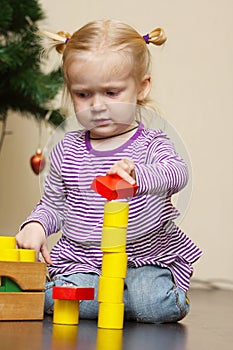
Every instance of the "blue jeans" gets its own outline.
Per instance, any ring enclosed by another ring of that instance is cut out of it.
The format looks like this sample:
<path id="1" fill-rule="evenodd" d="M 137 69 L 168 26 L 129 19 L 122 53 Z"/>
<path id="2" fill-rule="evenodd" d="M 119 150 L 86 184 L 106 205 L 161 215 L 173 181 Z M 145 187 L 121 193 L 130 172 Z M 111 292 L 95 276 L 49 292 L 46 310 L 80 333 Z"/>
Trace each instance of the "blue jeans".
<path id="1" fill-rule="evenodd" d="M 189 302 L 187 298 L 186 293 L 176 286 L 173 280 L 172 275 L 169 269 L 150 265 L 137 268 L 128 268 L 127 275 L 125 282 L 124 298 L 125 310 L 125 320 L 131 320 L 148 323 L 154 323 L 177 322 L 186 316 L 190 308 Z M 70 284 L 82 287 L 95 287 L 95 300 L 85 300 L 80 302 L 80 318 L 95 319 L 98 317 L 98 303 L 97 299 L 98 293 L 98 284 L 99 276 L 92 273 L 78 273 L 70 275 L 58 275 L 53 278 L 52 281 L 47 283 L 45 295 L 45 312 L 53 311 L 52 286 L 61 286 L 65 284 Z"/>

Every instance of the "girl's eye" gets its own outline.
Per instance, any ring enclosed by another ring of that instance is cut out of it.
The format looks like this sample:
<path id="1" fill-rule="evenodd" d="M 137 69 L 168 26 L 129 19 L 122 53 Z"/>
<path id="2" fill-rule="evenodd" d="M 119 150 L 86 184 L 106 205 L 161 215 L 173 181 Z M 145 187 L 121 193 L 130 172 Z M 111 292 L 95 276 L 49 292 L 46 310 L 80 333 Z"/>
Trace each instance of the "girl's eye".
<path id="1" fill-rule="evenodd" d="M 82 99 L 86 98 L 90 96 L 90 94 L 86 92 L 76 92 L 76 96 Z"/>
<path id="2" fill-rule="evenodd" d="M 106 95 L 110 97 L 114 97 L 118 95 L 120 93 L 117 91 L 109 90 L 111 91 L 106 91 Z"/>

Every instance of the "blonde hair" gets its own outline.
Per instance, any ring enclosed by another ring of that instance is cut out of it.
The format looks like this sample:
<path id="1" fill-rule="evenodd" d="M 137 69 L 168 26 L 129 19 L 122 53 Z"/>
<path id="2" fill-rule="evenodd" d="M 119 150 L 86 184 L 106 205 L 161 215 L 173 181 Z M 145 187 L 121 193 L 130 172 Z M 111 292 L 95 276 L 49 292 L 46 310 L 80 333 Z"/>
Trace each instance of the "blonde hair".
<path id="1" fill-rule="evenodd" d="M 135 79 L 136 83 L 142 81 L 143 77 L 150 72 L 151 56 L 147 46 L 147 44 L 151 43 L 158 46 L 162 45 L 167 40 L 165 33 L 162 28 L 157 28 L 145 36 L 141 36 L 134 28 L 122 22 L 114 20 L 99 20 L 88 23 L 70 35 L 69 33 L 65 32 L 52 33 L 47 31 L 41 31 L 42 35 L 43 35 L 50 39 L 50 49 L 54 48 L 62 55 L 63 61 L 63 70 L 66 81 L 67 76 L 66 72 L 69 64 L 68 59 L 74 53 L 76 58 L 80 54 L 90 52 L 95 53 L 101 51 L 108 50 L 114 52 L 121 52 L 131 59 L 132 67 L 132 74 Z M 144 105 L 149 101 L 146 97 L 144 101 L 139 101 L 139 104 Z"/>

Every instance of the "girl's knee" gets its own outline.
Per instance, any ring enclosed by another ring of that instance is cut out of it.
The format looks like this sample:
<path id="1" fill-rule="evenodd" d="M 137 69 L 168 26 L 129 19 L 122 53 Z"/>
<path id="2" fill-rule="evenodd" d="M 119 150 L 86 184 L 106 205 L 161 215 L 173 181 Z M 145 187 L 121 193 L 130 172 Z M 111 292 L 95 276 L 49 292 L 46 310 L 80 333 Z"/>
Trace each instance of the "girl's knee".
<path id="1" fill-rule="evenodd" d="M 153 266 L 142 271 L 135 269 L 126 282 L 125 300 L 126 312 L 126 319 L 133 319 L 139 322 L 156 323 L 177 322 L 186 316 L 189 311 L 189 304 L 185 292 L 178 288 L 173 281 L 169 270 L 165 269 L 155 269 L 153 272 Z M 142 272 L 144 272 L 142 276 Z"/>
<path id="2" fill-rule="evenodd" d="M 154 294 L 149 291 L 142 296 L 133 295 L 134 300 L 130 302 L 126 309 L 128 313 L 126 316 L 126 318 L 135 320 L 139 322 L 152 323 L 161 323 L 178 322 L 186 316 L 189 311 L 189 305 L 185 298 L 185 294 L 182 290 L 181 293 L 176 291 L 176 288 L 168 294 L 163 295 L 159 295 Z M 184 293 L 184 298 L 179 295 Z"/>

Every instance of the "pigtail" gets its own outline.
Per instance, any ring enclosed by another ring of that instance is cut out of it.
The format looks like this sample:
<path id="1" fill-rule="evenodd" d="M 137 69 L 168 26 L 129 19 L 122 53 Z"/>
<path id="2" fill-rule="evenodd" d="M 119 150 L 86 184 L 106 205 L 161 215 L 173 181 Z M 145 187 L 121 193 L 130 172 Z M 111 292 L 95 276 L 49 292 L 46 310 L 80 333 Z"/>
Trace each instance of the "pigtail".
<path id="1" fill-rule="evenodd" d="M 155 45 L 159 46 L 165 43 L 167 39 L 166 35 L 163 29 L 161 28 L 156 28 L 148 34 L 143 36 L 143 38 L 147 44 L 149 44 L 151 43 Z"/>
<path id="2" fill-rule="evenodd" d="M 56 50 L 59 54 L 63 54 L 64 51 L 69 40 L 70 40 L 71 36 L 68 32 L 60 31 L 56 33 L 53 33 L 46 30 L 39 30 L 38 34 L 42 37 L 49 39 L 48 45 L 48 49 L 49 51 L 54 48 L 56 49 Z"/>

